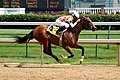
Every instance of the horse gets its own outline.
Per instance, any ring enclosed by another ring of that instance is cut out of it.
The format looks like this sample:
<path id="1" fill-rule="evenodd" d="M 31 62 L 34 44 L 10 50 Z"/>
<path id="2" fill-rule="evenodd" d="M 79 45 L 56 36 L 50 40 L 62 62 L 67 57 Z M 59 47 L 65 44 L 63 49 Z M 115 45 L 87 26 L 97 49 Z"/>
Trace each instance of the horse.
<path id="1" fill-rule="evenodd" d="M 60 46 L 67 51 L 70 55 L 68 56 L 61 55 L 61 57 L 67 59 L 72 58 L 74 57 L 74 53 L 71 50 L 71 48 L 81 49 L 82 51 L 80 62 L 80 65 L 83 61 L 84 57 L 84 50 L 85 50 L 83 46 L 77 44 L 79 33 L 80 35 L 81 30 L 86 29 L 88 29 L 94 31 L 97 29 L 93 23 L 88 16 L 84 16 L 80 19 L 79 19 L 78 23 L 72 28 L 72 31 L 71 29 L 67 29 L 67 30 L 63 32 L 62 37 L 61 45 L 59 44 L 60 40 L 60 38 L 56 36 L 51 34 L 46 31 L 48 27 L 47 25 L 42 25 L 38 26 L 35 28 L 28 34 L 23 37 L 16 37 L 16 42 L 20 44 L 23 43 L 29 42 L 30 40 L 34 38 L 35 39 L 39 42 L 40 45 L 43 45 L 43 52 L 48 55 L 52 57 L 59 63 L 63 63 L 57 56 L 53 54 L 51 47 L 51 43 L 52 44 L 59 46 Z"/>

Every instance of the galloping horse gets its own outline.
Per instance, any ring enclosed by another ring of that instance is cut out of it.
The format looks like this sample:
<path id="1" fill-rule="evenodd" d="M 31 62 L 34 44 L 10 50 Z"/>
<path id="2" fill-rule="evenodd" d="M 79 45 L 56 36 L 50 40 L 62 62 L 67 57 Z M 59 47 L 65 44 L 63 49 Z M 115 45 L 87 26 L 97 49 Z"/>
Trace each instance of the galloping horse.
<path id="1" fill-rule="evenodd" d="M 34 38 L 44 47 L 43 52 L 53 57 L 58 63 L 62 63 L 58 57 L 53 54 L 51 48 L 51 44 L 53 44 L 59 46 L 60 46 L 66 50 L 70 55 L 71 56 L 66 56 L 66 57 L 62 55 L 63 58 L 70 58 L 74 57 L 74 53 L 72 52 L 70 48 L 72 48 L 81 49 L 82 51 L 81 60 L 80 58 L 80 63 L 82 63 L 84 58 L 84 47 L 81 46 L 77 44 L 79 33 L 82 31 L 80 30 L 87 29 L 92 29 L 90 30 L 95 31 L 96 29 L 96 28 L 92 22 L 89 18 L 90 17 L 84 16 L 83 16 L 72 30 L 70 29 L 68 29 L 64 32 L 63 32 L 61 45 L 59 44 L 60 38 L 57 37 L 51 34 L 46 32 L 46 31 L 48 27 L 47 25 L 41 25 L 32 30 L 30 33 L 25 36 L 21 38 L 22 37 L 17 37 L 16 40 L 16 42 L 21 43 L 29 42 L 30 40 Z"/>

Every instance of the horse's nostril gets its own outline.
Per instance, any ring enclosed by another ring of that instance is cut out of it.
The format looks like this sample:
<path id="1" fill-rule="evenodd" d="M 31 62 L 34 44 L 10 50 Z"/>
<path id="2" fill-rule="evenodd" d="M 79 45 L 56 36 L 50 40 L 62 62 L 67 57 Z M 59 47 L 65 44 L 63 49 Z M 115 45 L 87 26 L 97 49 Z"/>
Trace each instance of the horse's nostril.
<path id="1" fill-rule="evenodd" d="M 97 29 L 95 26 L 93 27 L 96 29 Z"/>
<path id="2" fill-rule="evenodd" d="M 97 28 L 96 27 L 92 27 L 92 31 L 95 31 Z"/>

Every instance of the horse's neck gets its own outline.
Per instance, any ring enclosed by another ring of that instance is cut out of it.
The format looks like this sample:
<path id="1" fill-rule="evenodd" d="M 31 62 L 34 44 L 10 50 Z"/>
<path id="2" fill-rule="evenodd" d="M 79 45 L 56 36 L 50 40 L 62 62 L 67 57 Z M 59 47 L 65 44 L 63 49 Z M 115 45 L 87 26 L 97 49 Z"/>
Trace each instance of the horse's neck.
<path id="1" fill-rule="evenodd" d="M 72 32 L 77 36 L 78 36 L 82 29 L 82 24 L 81 26 L 79 22 L 75 27 L 74 27 Z"/>

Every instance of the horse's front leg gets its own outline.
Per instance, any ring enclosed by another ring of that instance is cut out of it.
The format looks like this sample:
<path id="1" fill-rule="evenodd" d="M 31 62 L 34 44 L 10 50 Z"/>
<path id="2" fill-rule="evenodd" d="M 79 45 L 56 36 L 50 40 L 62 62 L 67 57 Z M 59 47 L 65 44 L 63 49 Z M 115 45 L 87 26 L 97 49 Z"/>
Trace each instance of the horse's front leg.
<path id="1" fill-rule="evenodd" d="M 69 46 L 63 46 L 63 48 L 71 55 L 69 56 L 59 55 L 63 58 L 66 59 L 74 57 L 74 55 L 71 50 Z"/>
<path id="2" fill-rule="evenodd" d="M 83 61 L 84 57 L 84 51 L 85 51 L 84 47 L 83 47 L 79 45 L 75 44 L 72 48 L 81 49 L 82 51 L 81 59 L 80 60 L 80 65 Z"/>

